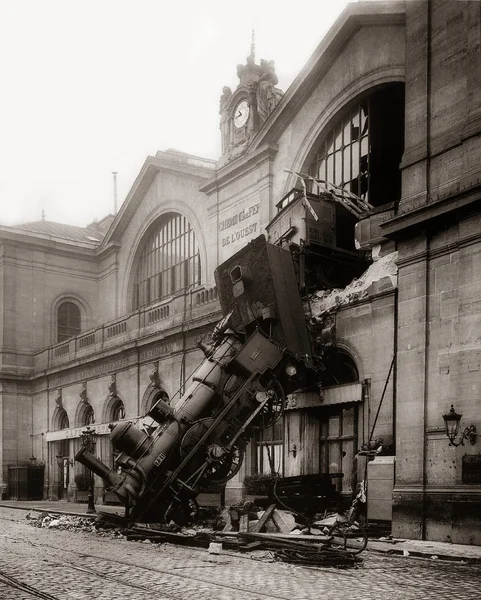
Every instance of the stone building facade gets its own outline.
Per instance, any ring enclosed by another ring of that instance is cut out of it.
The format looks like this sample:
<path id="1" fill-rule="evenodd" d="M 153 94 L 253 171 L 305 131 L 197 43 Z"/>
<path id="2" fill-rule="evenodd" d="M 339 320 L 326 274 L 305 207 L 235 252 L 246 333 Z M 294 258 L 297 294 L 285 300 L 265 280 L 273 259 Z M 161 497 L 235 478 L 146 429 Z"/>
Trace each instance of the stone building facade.
<path id="1" fill-rule="evenodd" d="M 97 433 L 97 455 L 112 465 L 107 423 L 141 417 L 158 397 L 171 399 L 181 393 L 202 356 L 196 345 L 221 317 L 213 269 L 260 234 L 296 250 L 305 290 L 312 293 L 306 316 L 330 320 L 337 358 L 319 393 L 294 393 L 281 422 L 252 442 L 242 470 L 228 485 L 227 500 L 240 500 L 244 475 L 273 467 L 285 475 L 327 472 L 344 474 L 335 484 L 348 502 L 361 481 L 367 481 L 368 517 L 391 520 L 395 536 L 480 544 L 481 487 L 479 437 L 458 446 L 449 445 L 442 419 L 452 403 L 462 416 L 461 426 L 478 425 L 480 382 L 481 273 L 478 266 L 481 249 L 481 93 L 481 5 L 475 1 L 421 0 L 412 2 L 357 2 L 346 8 L 285 94 L 279 89 L 272 61 L 256 62 L 253 50 L 238 72 L 240 85 L 234 91 L 224 87 L 220 105 L 222 153 L 218 163 L 174 151 L 159 152 L 146 160 L 119 213 L 85 228 L 40 222 L 0 228 L 1 275 L 0 456 L 4 493 L 8 497 L 9 468 L 34 462 L 45 465 L 44 490 L 45 497 L 75 496 L 75 477 L 83 468 L 73 462 L 83 428 L 90 423 Z M 342 187 L 370 206 L 355 215 L 332 192 Z M 299 173 L 334 184 L 329 200 L 319 194 L 320 187 Z M 313 206 L 318 213 L 314 223 L 309 215 Z"/>

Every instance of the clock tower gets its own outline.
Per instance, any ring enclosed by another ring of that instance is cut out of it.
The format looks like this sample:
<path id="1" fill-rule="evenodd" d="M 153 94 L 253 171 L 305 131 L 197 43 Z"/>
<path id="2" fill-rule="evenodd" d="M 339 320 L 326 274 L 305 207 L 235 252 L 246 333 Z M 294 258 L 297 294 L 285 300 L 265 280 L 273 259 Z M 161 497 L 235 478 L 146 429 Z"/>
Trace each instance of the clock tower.
<path id="1" fill-rule="evenodd" d="M 223 93 L 220 99 L 220 125 L 222 144 L 222 155 L 219 162 L 223 165 L 244 154 L 251 140 L 274 109 L 283 95 L 282 91 L 276 87 L 278 80 L 275 70 L 274 61 L 261 60 L 259 65 L 255 63 L 254 40 L 251 45 L 251 51 L 246 60 L 246 65 L 237 65 L 237 74 L 239 78 L 239 84 L 234 92 L 228 87 L 223 87 Z"/>

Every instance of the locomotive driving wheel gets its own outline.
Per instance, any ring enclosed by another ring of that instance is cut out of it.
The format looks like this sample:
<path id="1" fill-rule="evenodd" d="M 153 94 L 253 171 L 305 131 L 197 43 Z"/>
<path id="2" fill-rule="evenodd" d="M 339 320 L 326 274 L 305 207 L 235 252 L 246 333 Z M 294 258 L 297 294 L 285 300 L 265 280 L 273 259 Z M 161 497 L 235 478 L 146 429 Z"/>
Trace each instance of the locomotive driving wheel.
<path id="1" fill-rule="evenodd" d="M 263 429 L 272 425 L 283 415 L 287 402 L 287 398 L 281 385 L 277 378 L 272 377 L 267 384 L 261 389 L 254 392 L 257 400 L 262 403 L 267 397 L 267 401 L 256 418 L 253 424 L 253 428 L 257 430 Z"/>
<path id="2" fill-rule="evenodd" d="M 244 445 L 234 445 L 230 448 L 224 447 L 217 444 L 212 444 L 207 449 L 207 460 L 208 464 L 200 481 L 212 484 L 225 483 L 235 475 L 239 470 L 243 462 L 244 456 Z"/>
<path id="3" fill-rule="evenodd" d="M 185 458 L 208 431 L 214 423 L 214 419 L 210 418 L 204 418 L 193 423 L 185 433 L 181 441 L 180 449 L 181 459 Z"/>
<path id="4" fill-rule="evenodd" d="M 228 441 L 222 442 L 213 432 L 201 445 L 198 452 L 192 458 L 192 462 L 195 466 L 195 473 L 201 473 L 199 482 L 214 484 L 218 484 L 226 482 L 238 472 L 242 464 L 244 456 L 244 444 L 240 441 L 232 446 L 228 445 Z M 187 430 L 182 439 L 180 449 L 181 457 L 185 458 L 200 441 L 214 423 L 214 419 L 206 418 L 196 422 Z"/>

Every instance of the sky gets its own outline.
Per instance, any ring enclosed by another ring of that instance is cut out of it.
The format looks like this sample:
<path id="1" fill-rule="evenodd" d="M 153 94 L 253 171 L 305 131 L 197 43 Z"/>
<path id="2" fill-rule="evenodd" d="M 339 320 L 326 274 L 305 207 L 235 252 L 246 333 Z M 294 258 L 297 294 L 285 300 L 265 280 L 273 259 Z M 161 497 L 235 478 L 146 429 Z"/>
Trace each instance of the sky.
<path id="1" fill-rule="evenodd" d="M 275 61 L 280 89 L 286 90 L 347 4 L 347 0 L 299 0 L 293 3 L 283 3 L 278 0 L 176 0 L 0 0 L 0 226 L 39 220 L 44 210 L 46 220 L 84 226 L 114 211 L 112 171 L 117 171 L 118 207 L 122 204 L 148 155 L 171 148 L 215 160 L 220 156 L 219 101 L 223 86 L 237 87 L 236 64 L 244 63 L 250 51 L 251 35 L 254 27 L 256 63 L 262 58 Z"/>

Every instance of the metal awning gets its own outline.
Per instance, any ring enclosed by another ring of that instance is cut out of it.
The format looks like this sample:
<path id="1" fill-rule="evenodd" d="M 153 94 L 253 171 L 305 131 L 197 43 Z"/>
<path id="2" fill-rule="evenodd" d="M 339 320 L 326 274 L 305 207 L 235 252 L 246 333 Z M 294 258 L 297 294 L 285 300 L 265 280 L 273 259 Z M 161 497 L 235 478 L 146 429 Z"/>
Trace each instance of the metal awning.
<path id="1" fill-rule="evenodd" d="M 288 395 L 288 401 L 287 410 L 315 407 L 321 407 L 325 406 L 349 403 L 358 402 L 362 401 L 362 383 L 347 384 L 327 387 L 322 389 L 318 392 L 298 392 Z"/>

